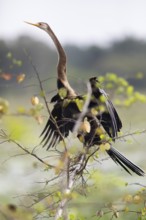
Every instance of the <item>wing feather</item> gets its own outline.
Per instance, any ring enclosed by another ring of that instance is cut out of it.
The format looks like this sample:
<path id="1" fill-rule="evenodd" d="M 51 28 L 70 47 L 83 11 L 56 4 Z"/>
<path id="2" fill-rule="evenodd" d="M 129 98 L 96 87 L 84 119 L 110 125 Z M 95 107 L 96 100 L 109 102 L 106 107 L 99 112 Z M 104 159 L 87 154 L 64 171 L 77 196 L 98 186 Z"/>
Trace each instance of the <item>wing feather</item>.
<path id="1" fill-rule="evenodd" d="M 50 117 L 47 122 L 41 134 L 41 136 L 43 136 L 41 143 L 43 144 L 43 148 L 45 146 L 47 146 L 47 150 L 48 149 L 57 145 L 62 140 L 68 136 L 70 131 L 72 131 L 76 122 L 79 112 L 80 112 L 76 103 L 76 99 L 71 100 L 66 107 L 64 104 L 64 102 L 63 100 L 59 101 L 55 104 Z"/>
<path id="2" fill-rule="evenodd" d="M 105 97 L 105 103 L 107 110 L 107 112 L 103 112 L 100 117 L 99 115 L 98 118 L 99 120 L 100 118 L 101 123 L 105 129 L 108 134 L 113 138 L 117 137 L 118 130 L 119 132 L 122 126 L 122 123 L 114 106 L 113 107 L 113 103 L 108 99 L 108 95 L 107 94 L 104 90 L 100 89 L 99 88 L 100 93 Z"/>

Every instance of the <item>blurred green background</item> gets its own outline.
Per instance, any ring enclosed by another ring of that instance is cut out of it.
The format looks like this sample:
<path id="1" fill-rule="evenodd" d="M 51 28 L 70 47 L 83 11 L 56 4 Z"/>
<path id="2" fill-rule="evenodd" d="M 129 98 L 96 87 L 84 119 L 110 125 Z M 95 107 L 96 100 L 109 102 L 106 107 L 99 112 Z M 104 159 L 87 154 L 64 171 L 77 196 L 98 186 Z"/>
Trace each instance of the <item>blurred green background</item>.
<path id="1" fill-rule="evenodd" d="M 25 116 L 13 116 L 20 109 L 27 110 L 32 107 L 30 98 L 34 95 L 40 96 L 40 91 L 39 84 L 34 70 L 29 60 L 30 56 L 37 70 L 42 81 L 47 95 L 48 102 L 56 91 L 56 72 L 57 54 L 54 48 L 50 47 L 42 41 L 35 40 L 26 36 L 22 36 L 17 39 L 9 42 L 0 39 L 0 87 L 1 97 L 7 99 L 9 103 L 9 110 L 7 115 L 1 118 L 1 128 L 3 128 L 23 144 L 30 149 L 39 144 L 39 136 L 44 126 L 47 116 L 45 109 L 43 111 L 44 122 L 41 125 L 33 118 Z M 68 72 L 68 79 L 79 94 L 86 92 L 86 83 L 89 77 L 94 76 L 104 75 L 108 72 L 114 72 L 119 76 L 123 77 L 140 92 L 146 95 L 146 64 L 145 60 L 146 50 L 146 42 L 135 39 L 131 37 L 118 41 L 113 42 L 110 46 L 102 48 L 96 45 L 81 47 L 74 45 L 64 45 L 67 56 Z M 26 155 L 12 143 L 1 144 L 0 153 L 1 151 L 0 162 L 0 198 L 3 204 L 12 203 L 19 204 L 19 195 L 30 193 L 40 192 L 44 190 L 45 181 L 49 178 L 48 173 L 43 171 L 45 167 L 40 167 L 40 163 Z M 141 178 L 134 175 L 132 178 L 119 167 L 110 160 L 106 160 L 101 164 L 95 162 L 94 167 L 98 170 L 95 179 L 98 179 L 95 188 L 87 190 L 88 200 L 85 196 L 73 200 L 70 207 L 76 213 L 77 206 L 82 214 L 83 212 L 87 218 L 90 215 L 89 209 L 85 212 L 83 211 L 86 206 L 94 213 L 106 202 L 115 201 L 119 197 L 127 194 L 136 188 L 135 186 L 128 190 L 125 185 L 126 182 L 131 183 L 137 182 L 143 184 L 145 183 L 145 178 Z M 123 128 L 122 132 L 125 134 L 138 130 L 140 131 L 146 128 L 146 104 L 138 102 L 129 107 L 117 107 L 120 116 L 123 122 Z M 136 163 L 144 169 L 146 169 L 145 156 L 145 151 L 146 141 L 145 134 L 130 136 L 125 140 L 116 142 L 114 146 Z M 36 152 L 44 158 L 50 154 L 39 147 Z M 26 77 L 22 83 L 18 83 L 17 76 L 25 73 Z M 28 198 L 20 198 L 21 202 L 28 203 Z M 127 219 L 133 219 L 133 215 L 129 214 Z M 121 219 L 126 219 L 126 215 L 122 215 Z M 111 192 L 105 191 L 108 186 Z M 76 145 L 80 143 L 73 140 Z M 5 76 L 11 76 L 7 80 Z M 103 219 L 109 219 L 106 215 Z M 103 159 L 107 156 L 103 154 Z M 48 190 L 46 185 L 45 190 Z M 100 188 L 102 186 L 103 192 Z M 100 193 L 97 192 L 100 189 Z"/>
<path id="2" fill-rule="evenodd" d="M 87 91 L 86 83 L 91 76 L 103 76 L 109 73 L 114 73 L 128 81 L 137 91 L 146 95 L 146 34 L 145 27 L 146 15 L 145 11 L 146 5 L 146 0 L 96 0 L 88 1 L 76 0 L 72 1 L 66 0 L 46 0 L 40 1 L 32 0 L 18 1 L 0 0 L 0 7 L 0 123 L 0 127 L 30 151 L 35 149 L 35 153 L 49 163 L 55 163 L 59 157 L 53 152 L 48 152 L 39 145 L 40 141 L 39 136 L 48 117 L 43 100 L 40 94 L 40 87 L 32 63 L 38 72 L 43 84 L 49 106 L 51 109 L 50 99 L 56 92 L 56 77 L 57 53 L 51 41 L 47 34 L 36 28 L 28 25 L 22 21 L 37 22 L 47 22 L 53 29 L 65 49 L 67 57 L 67 71 L 69 81 L 80 95 Z M 90 161 L 87 168 L 89 172 L 84 175 L 85 181 L 77 181 L 73 191 L 72 200 L 69 204 L 70 220 L 100 219 L 107 220 L 117 218 L 116 213 L 112 218 L 113 212 L 102 216 L 103 212 L 116 209 L 128 208 L 118 216 L 120 220 L 145 220 L 146 213 L 145 208 L 145 187 L 142 191 L 142 184 L 145 186 L 145 177 L 131 176 L 124 171 L 103 153 L 96 161 Z M 50 205 L 52 197 L 47 195 L 62 184 L 63 180 L 55 180 L 48 185 L 46 181 L 57 175 L 54 170 L 47 170 L 45 166 L 34 158 L 28 155 L 14 144 L 0 140 L 0 220 L 32 220 L 36 219 L 41 220 L 48 219 L 48 209 L 50 214 L 51 210 Z M 130 106 L 116 106 L 123 123 L 123 134 L 146 129 L 146 104 L 138 101 Z M 137 134 L 115 141 L 114 146 L 136 164 L 146 170 L 145 154 L 146 144 L 146 134 Z M 32 96 L 38 96 L 45 108 L 36 109 L 31 102 Z M 72 136 L 72 151 L 75 152 L 82 149 L 82 145 Z M 113 102 L 117 96 L 111 90 L 106 88 Z M 133 212 L 129 213 L 127 209 L 144 213 L 143 219 Z M 53 198 L 56 202 L 61 192 L 57 191 Z M 140 200 L 134 200 L 138 194 Z M 40 202 L 33 206 L 32 205 L 38 201 Z"/>

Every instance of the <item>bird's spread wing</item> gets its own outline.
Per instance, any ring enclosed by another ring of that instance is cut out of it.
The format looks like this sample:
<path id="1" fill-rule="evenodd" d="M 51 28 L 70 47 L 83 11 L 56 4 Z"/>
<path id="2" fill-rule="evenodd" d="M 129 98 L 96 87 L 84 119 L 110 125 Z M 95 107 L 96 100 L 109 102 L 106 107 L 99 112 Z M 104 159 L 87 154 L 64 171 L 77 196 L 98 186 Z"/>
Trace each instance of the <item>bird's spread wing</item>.
<path id="1" fill-rule="evenodd" d="M 62 111 L 61 104 L 56 103 L 54 107 L 48 120 L 45 127 L 40 135 L 44 137 L 43 138 L 41 142 L 42 144 L 43 142 L 43 146 L 46 146 L 47 144 L 47 149 L 48 149 L 57 145 L 63 138 L 60 125 L 61 125 L 62 115 Z M 64 136 L 64 133 L 63 134 Z"/>
<path id="2" fill-rule="evenodd" d="M 62 100 L 55 104 L 53 110 L 52 110 L 50 118 L 49 118 L 43 131 L 41 134 L 41 136 L 43 136 L 41 143 L 43 143 L 43 146 L 47 146 L 47 150 L 48 149 L 55 146 L 62 140 L 68 136 L 70 131 L 72 131 L 76 122 L 78 116 L 80 112 L 77 105 L 76 104 L 76 100 L 71 101 L 65 104 L 66 100 Z"/>
<path id="3" fill-rule="evenodd" d="M 100 89 L 101 94 L 105 97 L 105 102 L 107 110 L 108 111 L 104 111 L 99 117 L 98 115 L 98 118 L 106 131 L 109 135 L 110 136 L 113 138 L 117 137 L 118 130 L 119 132 L 122 126 L 122 123 L 119 117 L 117 112 L 112 103 L 108 98 L 108 96 L 104 90 Z"/>
<path id="4" fill-rule="evenodd" d="M 79 140 L 83 140 L 84 146 L 89 147 L 93 146 L 94 145 L 98 145 L 100 146 L 105 144 L 104 148 L 103 148 L 115 163 L 119 165 L 126 171 L 130 174 L 131 174 L 131 171 L 135 173 L 140 176 L 144 176 L 145 174 L 145 172 L 143 170 L 128 159 L 121 153 L 112 146 L 106 139 L 106 135 L 105 131 L 99 123 L 98 125 L 98 122 L 95 116 L 90 116 L 86 118 L 88 119 L 87 120 L 90 125 L 90 129 L 89 132 L 83 132 L 78 135 Z"/>

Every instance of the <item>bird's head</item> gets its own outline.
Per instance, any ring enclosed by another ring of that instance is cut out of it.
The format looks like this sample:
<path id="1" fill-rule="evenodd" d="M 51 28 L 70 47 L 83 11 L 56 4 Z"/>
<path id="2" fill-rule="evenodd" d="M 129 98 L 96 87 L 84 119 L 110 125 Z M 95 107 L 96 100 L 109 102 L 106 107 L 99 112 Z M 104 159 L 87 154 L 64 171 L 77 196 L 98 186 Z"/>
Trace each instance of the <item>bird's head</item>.
<path id="1" fill-rule="evenodd" d="M 98 77 L 92 77 L 88 80 L 91 82 L 99 82 L 97 78 Z"/>
<path id="2" fill-rule="evenodd" d="M 43 22 L 34 23 L 26 22 L 25 20 L 25 23 L 32 25 L 44 30 L 45 31 L 48 29 L 50 29 L 49 25 L 47 23 Z"/>
<path id="3" fill-rule="evenodd" d="M 95 87 L 100 87 L 100 83 L 98 79 L 96 78 L 98 77 L 91 77 L 89 80 L 90 84 L 92 88 Z"/>

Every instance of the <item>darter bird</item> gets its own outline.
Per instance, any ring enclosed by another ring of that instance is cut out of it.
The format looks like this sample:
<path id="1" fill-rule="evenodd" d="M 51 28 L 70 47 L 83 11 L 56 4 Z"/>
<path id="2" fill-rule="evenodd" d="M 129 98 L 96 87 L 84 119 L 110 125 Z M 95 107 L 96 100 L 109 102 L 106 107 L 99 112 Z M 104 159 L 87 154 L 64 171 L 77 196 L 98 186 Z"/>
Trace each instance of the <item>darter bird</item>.
<path id="1" fill-rule="evenodd" d="M 91 87 L 91 97 L 85 114 L 81 121 L 78 129 L 77 134 L 78 139 L 82 142 L 84 147 L 89 148 L 95 145 L 104 145 L 107 153 L 113 160 L 116 163 L 120 165 L 131 175 L 130 171 L 134 172 L 140 176 L 144 176 L 145 172 L 139 167 L 129 160 L 111 145 L 113 140 L 114 142 L 118 135 L 118 133 L 122 127 L 122 123 L 118 114 L 114 106 L 111 101 L 110 101 L 106 92 L 102 89 L 98 80 L 95 76 L 89 79 L 89 83 Z M 47 23 L 41 22 L 34 24 L 27 22 L 25 22 L 31 25 L 35 26 L 47 32 L 53 41 L 56 47 L 58 53 L 57 78 L 57 83 L 58 93 L 50 100 L 54 105 L 53 109 L 49 118 L 41 134 L 42 138 L 42 144 L 48 149 L 57 145 L 69 135 L 69 132 L 73 132 L 75 126 L 83 109 L 83 107 L 86 101 L 87 94 L 83 95 L 78 95 L 68 82 L 66 71 L 66 55 L 64 50 L 58 39 L 50 27 Z"/>

